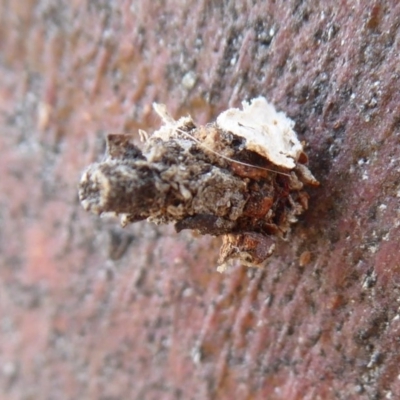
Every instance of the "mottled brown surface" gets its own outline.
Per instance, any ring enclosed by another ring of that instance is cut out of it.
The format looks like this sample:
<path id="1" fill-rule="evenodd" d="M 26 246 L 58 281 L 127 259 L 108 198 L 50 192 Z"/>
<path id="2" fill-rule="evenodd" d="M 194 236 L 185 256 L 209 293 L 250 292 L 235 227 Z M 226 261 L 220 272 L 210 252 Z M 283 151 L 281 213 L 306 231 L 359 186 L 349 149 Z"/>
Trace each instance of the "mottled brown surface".
<path id="1" fill-rule="evenodd" d="M 375 399 L 400 397 L 400 263 L 399 259 L 400 139 L 400 27 L 400 5 L 397 1 L 335 3 L 328 1 L 220 1 L 90 1 L 0 0 L 0 385 L 1 399 Z M 137 132 L 138 127 L 150 130 L 159 124 L 151 110 L 153 100 L 166 104 L 175 117 L 189 111 L 199 123 L 208 122 L 220 111 L 256 95 L 264 95 L 295 120 L 300 139 L 307 141 L 311 168 L 322 185 L 312 193 L 309 210 L 294 230 L 291 241 L 280 245 L 266 270 L 247 269 L 238 265 L 222 275 L 215 272 L 219 241 L 142 223 L 122 229 L 112 220 L 92 218 L 79 207 L 76 187 L 83 167 L 102 157 L 107 132 Z"/>

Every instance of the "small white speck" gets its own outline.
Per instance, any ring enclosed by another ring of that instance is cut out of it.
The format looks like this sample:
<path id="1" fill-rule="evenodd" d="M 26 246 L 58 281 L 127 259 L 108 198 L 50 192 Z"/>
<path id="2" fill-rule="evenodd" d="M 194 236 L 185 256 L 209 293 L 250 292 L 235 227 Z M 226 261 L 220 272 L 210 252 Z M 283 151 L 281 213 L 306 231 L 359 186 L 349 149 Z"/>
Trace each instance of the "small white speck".
<path id="1" fill-rule="evenodd" d="M 182 296 L 182 297 L 186 297 L 184 298 L 190 297 L 192 296 L 194 292 L 192 288 L 187 288 L 183 291 Z"/>
<path id="2" fill-rule="evenodd" d="M 15 376 L 16 372 L 17 372 L 17 368 L 15 364 L 15 363 L 10 362 L 6 362 L 2 367 L 2 372 L 4 376 L 9 377 Z"/>
<path id="3" fill-rule="evenodd" d="M 383 236 L 382 240 L 385 241 L 389 241 L 390 236 L 390 232 L 389 232 Z"/>
<path id="4" fill-rule="evenodd" d="M 386 399 L 392 399 L 392 392 L 390 391 L 388 391 L 385 396 Z"/>
<path id="5" fill-rule="evenodd" d="M 110 29 L 108 29 L 103 32 L 103 40 L 108 41 L 114 39 L 115 35 L 115 34 L 114 30 Z"/>
<path id="6" fill-rule="evenodd" d="M 191 357 L 194 364 L 199 364 L 201 361 L 202 356 L 201 353 L 200 348 L 197 346 L 196 346 L 192 349 L 191 353 Z"/>
<path id="7" fill-rule="evenodd" d="M 181 82 L 183 87 L 188 90 L 192 89 L 194 86 L 196 82 L 196 74 L 192 71 L 188 71 L 183 77 Z"/>
<path id="8" fill-rule="evenodd" d="M 354 393 L 358 393 L 357 394 L 362 392 L 363 390 L 362 386 L 361 385 L 357 385 L 355 386 L 354 387 Z"/>

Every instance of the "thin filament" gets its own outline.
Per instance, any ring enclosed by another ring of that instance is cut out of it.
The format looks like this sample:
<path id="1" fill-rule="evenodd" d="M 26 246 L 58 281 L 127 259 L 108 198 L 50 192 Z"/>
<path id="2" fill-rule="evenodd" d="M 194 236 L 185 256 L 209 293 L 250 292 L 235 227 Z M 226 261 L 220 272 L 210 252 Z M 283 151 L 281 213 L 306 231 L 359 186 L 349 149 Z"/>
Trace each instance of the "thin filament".
<path id="1" fill-rule="evenodd" d="M 177 131 L 185 135 L 207 150 L 208 151 L 230 162 L 231 162 L 245 166 L 258 169 L 269 172 L 273 172 L 279 174 L 290 177 L 290 175 L 289 174 L 274 170 L 250 164 L 236 160 L 233 159 L 223 155 L 210 148 L 203 143 L 199 140 L 187 132 L 184 131 L 178 128 L 176 128 Z"/>

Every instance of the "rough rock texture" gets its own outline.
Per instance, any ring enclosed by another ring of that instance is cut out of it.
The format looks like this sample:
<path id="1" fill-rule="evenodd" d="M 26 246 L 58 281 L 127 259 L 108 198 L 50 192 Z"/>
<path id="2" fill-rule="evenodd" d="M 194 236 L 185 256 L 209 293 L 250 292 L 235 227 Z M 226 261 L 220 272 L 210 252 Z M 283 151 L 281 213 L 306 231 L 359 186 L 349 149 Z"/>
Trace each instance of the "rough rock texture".
<path id="1" fill-rule="evenodd" d="M 400 214 L 400 92 L 399 88 L 400 4 L 393 0 L 374 2 L 287 1 L 97 1 L 0 0 L 0 389 L 1 399 L 233 399 L 375 399 L 400 397 L 400 274 L 399 260 Z M 212 120 L 221 110 L 262 94 L 294 120 L 301 140 L 307 141 L 311 169 L 322 185 L 311 193 L 310 208 L 295 228 L 290 242 L 282 243 L 266 269 L 258 270 L 235 266 L 222 275 L 215 272 L 219 243 L 214 239 L 141 223 L 121 229 L 114 220 L 100 220 L 85 213 L 77 202 L 77 184 L 82 168 L 102 157 L 105 134 L 112 132 L 132 133 L 157 126 L 150 104 L 154 101 L 166 104 L 174 117 L 190 112 L 201 124 Z"/>

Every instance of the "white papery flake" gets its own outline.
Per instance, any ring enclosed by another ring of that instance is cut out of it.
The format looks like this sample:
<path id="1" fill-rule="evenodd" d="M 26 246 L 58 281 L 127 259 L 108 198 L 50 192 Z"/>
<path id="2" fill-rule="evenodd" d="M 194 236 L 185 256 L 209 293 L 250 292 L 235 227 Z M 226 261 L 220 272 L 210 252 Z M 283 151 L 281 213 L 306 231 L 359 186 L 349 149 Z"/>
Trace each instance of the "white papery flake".
<path id="1" fill-rule="evenodd" d="M 246 140 L 246 149 L 255 152 L 264 157 L 276 165 L 286 168 L 291 169 L 295 168 L 295 163 L 303 151 L 303 147 L 294 130 L 294 122 L 283 113 L 276 110 L 274 106 L 267 101 L 264 97 L 259 97 L 249 102 L 242 102 L 243 110 L 232 108 L 220 114 L 217 119 L 217 124 L 221 129 L 232 132 Z"/>

